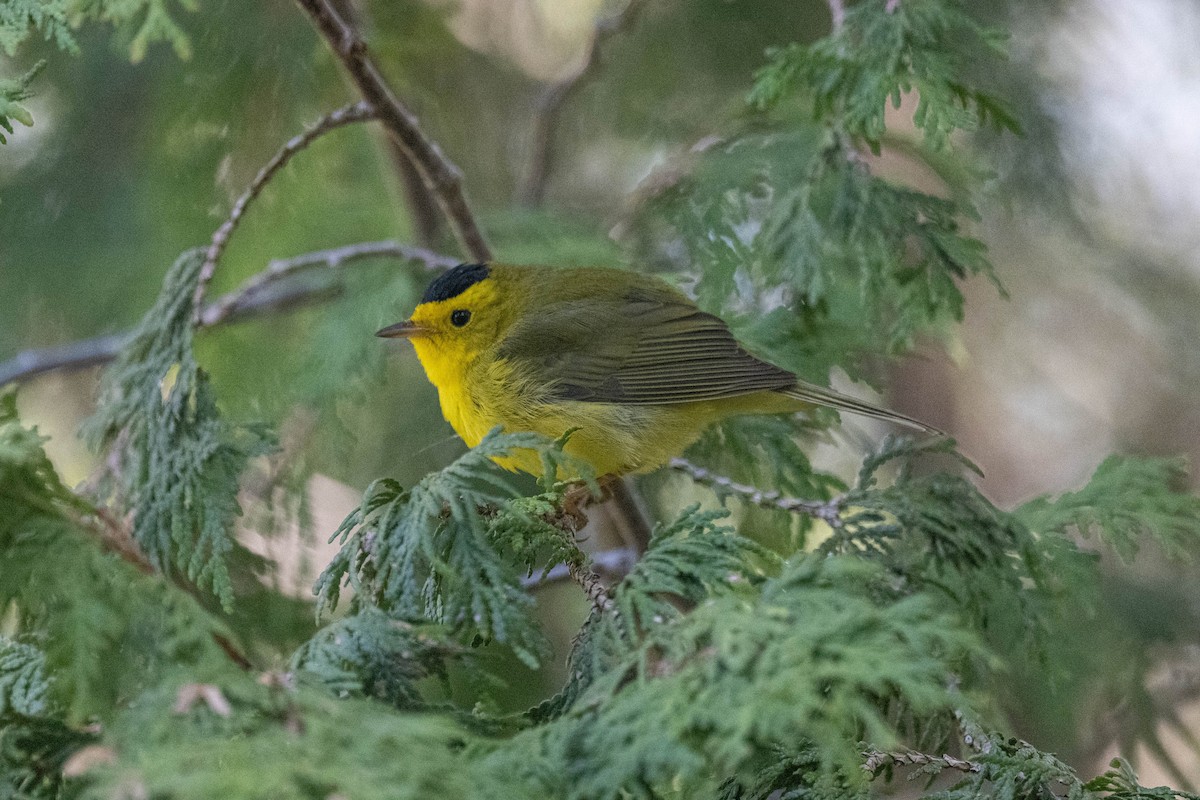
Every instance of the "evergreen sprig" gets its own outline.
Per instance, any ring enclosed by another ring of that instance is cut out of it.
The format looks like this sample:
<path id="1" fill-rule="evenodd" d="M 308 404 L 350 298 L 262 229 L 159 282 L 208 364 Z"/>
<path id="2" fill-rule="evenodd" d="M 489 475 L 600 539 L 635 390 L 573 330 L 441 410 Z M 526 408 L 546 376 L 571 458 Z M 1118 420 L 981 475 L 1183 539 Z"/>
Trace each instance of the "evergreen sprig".
<path id="1" fill-rule="evenodd" d="M 31 128 L 34 122 L 32 115 L 21 103 L 34 95 L 29 86 L 47 63 L 43 60 L 38 62 L 23 75 L 14 79 L 0 80 L 0 127 L 4 132 L 0 132 L 0 144 L 7 144 L 5 133 L 14 134 L 13 120 Z"/>
<path id="2" fill-rule="evenodd" d="M 70 0 L 8 0 L 0 6 L 0 48 L 10 57 L 15 55 L 17 48 L 34 32 L 40 32 L 46 40 L 53 40 L 60 49 L 77 52 L 78 48 L 70 28 L 68 14 L 71 4 Z"/>
<path id="3" fill-rule="evenodd" d="M 1016 510 L 1016 516 L 1032 529 L 1039 531 L 1077 531 L 1112 547 L 1128 562 L 1134 558 L 1142 541 L 1152 540 L 1174 559 L 1192 559 L 1200 536 L 1200 497 L 1186 491 L 1187 463 L 1182 459 L 1111 456 L 1099 465 L 1088 483 L 1079 491 L 1065 493 L 1055 499 L 1045 496 L 1029 501 Z"/>
<path id="4" fill-rule="evenodd" d="M 122 758 L 115 766 L 93 769 L 82 796 L 99 800 L 119 794 L 195 800 L 222 800 L 269 795 L 288 798 L 383 797 L 411 800 L 441 798 L 533 800 L 535 796 L 517 782 L 487 771 L 471 754 L 477 737 L 455 721 L 439 715 L 399 713 L 383 704 L 354 697 L 340 699 L 303 685 L 294 689 L 256 680 L 254 675 L 230 673 L 208 691 L 218 691 L 224 703 L 216 707 L 200 700 L 181 708 L 179 701 L 181 675 L 144 693 L 112 726 L 105 736 Z"/>
<path id="5" fill-rule="evenodd" d="M 19 422 L 13 393 L 0 396 L 0 557 L 6 565 L 0 572 L 0 605 L 9 611 L 16 633 L 36 641 L 45 658 L 50 700 L 72 723 L 111 711 L 114 703 L 138 684 L 140 674 L 152 673 L 166 663 L 202 664 L 226 661 L 210 637 L 215 632 L 229 637 L 230 631 L 202 611 L 193 599 L 156 578 L 140 574 L 131 564 L 101 550 L 96 531 L 84 529 L 95 521 L 98 511 L 64 486 L 42 448 L 44 438 Z M 24 643 L 12 653 L 28 652 Z"/>
<path id="6" fill-rule="evenodd" d="M 377 609 L 368 608 L 330 624 L 322 629 L 292 656 L 290 668 L 305 678 L 320 684 L 339 697 L 370 697 L 398 708 L 417 708 L 423 705 L 418 683 L 428 677 L 446 677 L 446 660 L 460 655 L 462 651 L 431 630 L 390 618 Z"/>
<path id="7" fill-rule="evenodd" d="M 861 782 L 858 740 L 866 738 L 890 743 L 897 735 L 884 710 L 899 697 L 919 714 L 949 708 L 954 698 L 948 682 L 949 665 L 979 644 L 924 597 L 880 604 L 872 588 L 885 577 L 881 571 L 857 560 L 798 556 L 756 591 L 719 593 L 672 622 L 648 628 L 640 643 L 582 693 L 564 716 L 518 736 L 490 756 L 497 760 L 508 754 L 506 769 L 520 769 L 547 796 L 582 798 L 655 797 L 668 786 L 687 797 L 711 796 L 728 778 L 748 787 L 762 768 L 783 753 L 818 752 L 816 773 Z"/>
<path id="8" fill-rule="evenodd" d="M 985 55 L 1004 56 L 1005 33 L 979 24 L 956 0 L 906 0 L 894 3 L 874 0 L 855 4 L 846 10 L 844 24 L 830 35 L 808 45 L 794 44 L 771 51 L 769 64 L 759 71 L 749 100 L 761 109 L 771 108 L 799 92 L 810 102 L 815 119 L 831 122 L 841 130 L 866 142 L 878 154 L 885 129 L 885 109 L 889 102 L 898 108 L 904 95 L 915 94 L 918 100 L 912 119 L 932 148 L 944 148 L 955 130 L 974 131 L 986 124 L 1017 131 L 1016 120 L 999 99 L 967 81 L 966 65 Z"/>
<path id="9" fill-rule="evenodd" d="M 39 32 L 47 41 L 52 40 L 62 51 L 77 52 L 79 48 L 72 29 L 87 19 L 110 23 L 129 37 L 130 58 L 136 62 L 144 58 L 150 44 L 161 41 L 169 43 L 180 58 L 187 59 L 191 53 L 191 39 L 177 22 L 171 8 L 174 4 L 186 11 L 197 11 L 199 0 L 5 0 L 0 6 L 0 48 L 9 56 L 14 55 L 18 47 L 34 32 Z"/>
<path id="10" fill-rule="evenodd" d="M 561 444 L 532 433 L 504 434 L 497 429 L 450 465 L 407 490 L 391 479 L 379 479 L 367 489 L 361 505 L 344 520 L 330 540 L 340 539 L 343 546 L 316 582 L 319 616 L 337 607 L 343 581 L 353 587 L 360 601 L 370 603 L 398 619 L 430 622 L 450 627 L 469 639 L 480 637 L 505 643 L 525 662 L 535 667 L 545 648 L 544 637 L 530 619 L 531 598 L 520 586 L 518 562 L 529 568 L 530 553 L 561 540 L 562 534 L 528 511 L 535 510 L 512 502 L 521 496 L 512 478 L 492 461 L 516 450 L 541 451 L 550 481 L 568 459 Z M 513 515 L 524 520 L 528 543 L 502 556 L 496 543 L 513 540 Z M 497 519 L 494 534 L 488 524 Z"/>
<path id="11" fill-rule="evenodd" d="M 45 655 L 39 650 L 31 645 L 0 636 L 0 719 L 13 715 L 36 717 L 46 714 L 49 704 L 49 679 L 46 672 Z"/>
<path id="12" fill-rule="evenodd" d="M 208 375 L 197 365 L 193 349 L 194 290 L 204 251 L 194 250 L 182 254 L 166 276 L 160 296 L 134 332 L 129 343 L 104 376 L 98 410 L 85 426 L 85 434 L 95 448 L 115 447 L 120 463 L 111 478 L 117 501 L 133 511 L 133 536 L 152 564 L 160 570 L 178 570 L 189 580 L 212 589 L 227 610 L 233 604 L 233 589 L 226 560 L 235 547 L 231 525 L 241 512 L 237 498 L 238 479 L 250 458 L 270 451 L 272 444 L 263 428 L 232 425 L 220 417 Z"/>

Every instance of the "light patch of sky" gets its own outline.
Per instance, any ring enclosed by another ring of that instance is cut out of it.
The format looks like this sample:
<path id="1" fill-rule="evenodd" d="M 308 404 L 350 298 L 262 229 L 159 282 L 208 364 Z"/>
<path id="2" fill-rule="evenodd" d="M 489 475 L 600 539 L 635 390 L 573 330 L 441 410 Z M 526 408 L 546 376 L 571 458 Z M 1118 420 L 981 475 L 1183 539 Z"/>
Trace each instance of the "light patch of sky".
<path id="1" fill-rule="evenodd" d="M 1200 126 L 1200 5 L 1188 0 L 1074 0 L 1042 43 L 1039 67 L 1054 87 L 1047 106 L 1062 126 L 1064 158 L 1075 173 L 1081 211 L 1094 220 L 1099 231 L 1117 243 L 1200 274 L 1200 152 L 1196 134 Z"/>
<path id="2" fill-rule="evenodd" d="M 602 11 L 603 0 L 457 0 L 449 25 L 457 38 L 469 47 L 507 58 L 532 77 L 545 81 L 559 80 L 576 71 L 585 57 L 598 15 Z"/>

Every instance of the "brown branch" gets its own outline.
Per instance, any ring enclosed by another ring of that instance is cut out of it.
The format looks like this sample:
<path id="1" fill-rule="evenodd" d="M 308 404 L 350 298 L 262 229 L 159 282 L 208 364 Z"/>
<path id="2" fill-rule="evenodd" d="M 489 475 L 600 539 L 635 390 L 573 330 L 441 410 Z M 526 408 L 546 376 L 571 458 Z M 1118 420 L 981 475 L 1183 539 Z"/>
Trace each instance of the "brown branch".
<path id="1" fill-rule="evenodd" d="M 331 112 L 290 140 L 260 169 L 251 183 L 234 204 L 228 217 L 213 234 L 201 268 L 194 296 L 196 309 L 202 308 L 205 291 L 215 272 L 216 266 L 233 232 L 240 222 L 249 204 L 255 200 L 272 177 L 298 153 L 324 134 L 348 124 L 364 121 L 373 118 L 374 114 L 370 104 L 359 102 Z"/>
<path id="2" fill-rule="evenodd" d="M 81 528 L 94 532 L 102 550 L 115 554 L 144 575 L 160 574 L 143 552 L 128 527 L 119 520 L 106 508 L 93 507 L 88 503 L 88 511 L 75 514 L 75 521 Z M 230 638 L 215 629 L 209 632 L 213 641 L 232 662 L 240 668 L 249 671 L 254 665 Z M 193 585 L 176 581 L 178 588 L 194 596 L 199 594 Z"/>
<path id="3" fill-rule="evenodd" d="M 425 247 L 434 247 L 438 242 L 441 219 L 441 213 L 436 200 L 425 184 L 423 177 L 411 159 L 390 134 L 385 133 L 381 143 L 391 161 L 409 212 L 409 217 L 413 227 L 413 237 L 418 244 Z M 369 26 L 369 10 L 359 0 L 331 0 L 331 5 L 347 24 L 359 30 Z"/>
<path id="4" fill-rule="evenodd" d="M 451 225 L 463 249 L 473 260 L 486 261 L 491 259 L 491 251 L 476 221 L 465 196 L 461 171 L 443 154 L 439 146 L 424 134 L 415 115 L 397 99 L 383 78 L 358 31 L 344 20 L 327 0 L 297 0 L 298 5 L 307 13 L 336 56 L 340 60 L 363 97 L 375 111 L 376 117 L 417 167 Z"/>
<path id="5" fill-rule="evenodd" d="M 141 550 L 128 528 L 119 521 L 107 509 L 96 507 L 89 514 L 80 516 L 75 520 L 81 527 L 91 530 L 95 533 L 103 549 L 118 556 L 143 574 L 150 575 L 155 573 L 155 568 Z"/>
<path id="6" fill-rule="evenodd" d="M 696 482 L 709 487 L 720 493 L 736 496 L 752 504 L 765 508 L 804 514 L 824 521 L 835 529 L 842 526 L 841 516 L 840 497 L 827 501 L 813 501 L 787 497 L 776 491 L 765 491 L 749 485 L 736 482 L 729 477 L 717 474 L 682 458 L 672 458 L 668 465 L 671 468 L 686 473 Z"/>
<path id="7" fill-rule="evenodd" d="M 600 576 L 583 564 L 575 563 L 568 563 L 567 566 L 569 575 L 574 582 L 579 585 L 588 599 L 596 610 L 602 613 L 608 612 L 613 608 L 614 604 Z"/>
<path id="8" fill-rule="evenodd" d="M 559 530 L 570 542 L 575 543 L 581 530 L 589 523 L 587 517 L 583 512 L 584 508 L 598 500 L 587 486 L 579 485 L 568 491 L 557 511 L 545 521 Z M 567 574 L 583 591 L 595 610 L 604 613 L 612 609 L 614 604 L 600 576 L 584 560 L 581 553 L 579 559 L 557 566 L 565 568 Z M 625 572 L 630 570 L 641 553 L 628 553 L 631 562 Z"/>
<path id="9" fill-rule="evenodd" d="M 317 267 L 336 269 L 347 263 L 383 256 L 394 257 L 422 264 L 429 271 L 438 271 L 455 266 L 458 260 L 428 250 L 391 241 L 383 241 L 356 244 L 305 254 L 291 258 L 271 260 L 265 269 L 247 279 L 238 289 L 223 296 L 200 313 L 201 325 L 207 327 L 219 324 L 252 306 L 265 288 L 300 272 Z"/>
<path id="10" fill-rule="evenodd" d="M 601 47 L 608 39 L 632 25 L 643 0 L 628 0 L 624 8 L 616 13 L 599 19 L 595 26 L 585 61 L 574 74 L 546 87 L 536 101 L 529 168 L 519 194 L 519 202 L 527 206 L 539 206 L 543 201 L 549 176 L 553 166 L 554 138 L 561 109 L 573 94 L 594 75 L 601 62 L 600 53 Z"/>
<path id="11" fill-rule="evenodd" d="M 874 776 L 882 769 L 891 766 L 919 766 L 934 765 L 944 769 L 951 769 L 968 773 L 983 773 L 984 765 L 972 761 L 956 758 L 947 754 L 937 756 L 907 750 L 893 752 L 869 751 L 863 754 L 865 758 L 862 769 Z"/>
<path id="12" fill-rule="evenodd" d="M 310 269 L 324 268 L 333 269 L 356 262 L 381 257 L 399 258 L 419 264 L 431 272 L 453 267 L 458 260 L 427 250 L 391 241 L 379 241 L 354 244 L 271 261 L 265 269 L 245 281 L 242 286 L 206 306 L 200 315 L 200 327 L 210 327 L 242 321 L 327 299 L 337 289 L 326 284 L 287 287 L 282 285 L 287 279 Z M 95 337 L 55 347 L 22 351 L 9 361 L 0 364 L 0 386 L 27 380 L 50 371 L 80 369 L 113 361 L 132 335 L 129 331 Z"/>

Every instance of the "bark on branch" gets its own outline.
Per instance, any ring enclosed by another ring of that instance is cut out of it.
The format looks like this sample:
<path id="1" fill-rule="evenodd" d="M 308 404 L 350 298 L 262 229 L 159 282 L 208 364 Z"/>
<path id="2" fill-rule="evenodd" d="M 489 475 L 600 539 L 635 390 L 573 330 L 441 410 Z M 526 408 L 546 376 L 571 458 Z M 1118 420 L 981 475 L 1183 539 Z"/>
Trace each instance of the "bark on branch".
<path id="1" fill-rule="evenodd" d="M 443 153 L 438 145 L 424 134 L 415 115 L 395 96 L 372 59 L 365 42 L 356 29 L 345 21 L 328 0 L 297 0 L 298 5 L 306 12 L 335 55 L 341 62 L 364 99 L 373 109 L 378 120 L 415 165 L 447 218 L 465 252 L 474 260 L 482 261 L 491 260 L 491 251 L 476 221 L 464 192 L 462 173 Z"/>

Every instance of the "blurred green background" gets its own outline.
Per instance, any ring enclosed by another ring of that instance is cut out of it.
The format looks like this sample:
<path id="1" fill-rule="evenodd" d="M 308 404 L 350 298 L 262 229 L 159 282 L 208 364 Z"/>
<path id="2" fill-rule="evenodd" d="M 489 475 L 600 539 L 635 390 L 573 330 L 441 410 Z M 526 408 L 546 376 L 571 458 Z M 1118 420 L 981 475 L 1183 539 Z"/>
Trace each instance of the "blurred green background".
<path id="1" fill-rule="evenodd" d="M 1200 456 L 1200 245 L 1200 55 L 1200 8 L 1187 0 L 1067 0 L 1040 2 L 967 2 L 978 15 L 1011 31 L 1011 62 L 987 80 L 1015 106 L 1026 136 L 985 135 L 965 145 L 974 167 L 990 170 L 974 233 L 987 243 L 1009 298 L 983 280 L 968 284 L 966 324 L 891 369 L 889 403 L 949 431 L 986 473 L 981 485 L 1001 505 L 1079 485 L 1109 451 Z M 288 137 L 355 96 L 304 16 L 288 1 L 203 0 L 195 13 L 172 7 L 192 46 L 186 61 L 161 42 L 132 64 L 129 38 L 94 24 L 80 28 L 78 57 L 33 40 L 0 65 L 0 76 L 18 75 L 42 57 L 49 60 L 28 105 L 37 120 L 0 147 L 0 362 L 25 350 L 128 329 L 152 302 L 164 272 L 181 250 L 205 243 L 254 174 Z M 825 2 L 786 0 L 665 0 L 643 4 L 628 26 L 603 44 L 601 62 L 562 107 L 543 203 L 523 203 L 538 104 L 548 85 L 580 70 L 597 17 L 612 10 L 599 0 L 371 0 L 351 6 L 390 82 L 460 169 L 499 260 L 562 264 L 627 265 L 639 197 L 670 174 L 693 146 L 728 131 L 744 113 L 746 92 L 767 48 L 825 35 L 830 17 Z M 406 316 L 428 276 L 412 267 L 381 259 L 344 268 L 326 303 L 203 334 L 200 353 L 229 415 L 270 421 L 296 453 L 313 494 L 316 539 L 323 540 L 370 479 L 387 474 L 409 484 L 461 450 L 411 352 L 372 338 L 373 330 Z M 375 127 L 358 125 L 328 135 L 300 155 L 270 184 L 235 235 L 217 273 L 213 292 L 230 290 L 274 259 L 355 242 L 392 238 L 458 254 L 444 224 L 430 229 L 413 210 L 385 139 Z M 1163 739 L 1186 778 L 1200 784 L 1200 763 L 1186 739 L 1200 729 L 1200 633 L 1187 627 L 1200 611 L 1196 572 L 1148 558 L 1135 571 L 1114 564 L 1109 595 L 1153 663 L 1154 696 L 1178 713 L 1178 727 L 1163 723 Z M 1022 734 L 1093 772 L 1115 749 L 1122 698 L 1074 683 L 1011 712 Z M 96 370 L 45 375 L 22 388 L 22 414 L 52 436 L 50 451 L 69 483 L 84 479 L 94 464 L 73 433 L 92 406 Z M 948 167 L 912 156 L 908 101 L 892 115 L 891 144 L 872 165 L 879 173 L 936 194 Z M 280 580 L 302 592 L 321 560 L 320 547 L 286 539 L 258 544 L 284 561 Z M 569 586 L 544 592 L 545 619 L 569 638 L 584 610 Z M 1160 755 L 1142 752 L 1145 783 L 1174 781 Z M 822 447 L 820 463 L 845 471 L 854 459 Z M 1077 657 L 1090 658 L 1084 630 Z"/>

